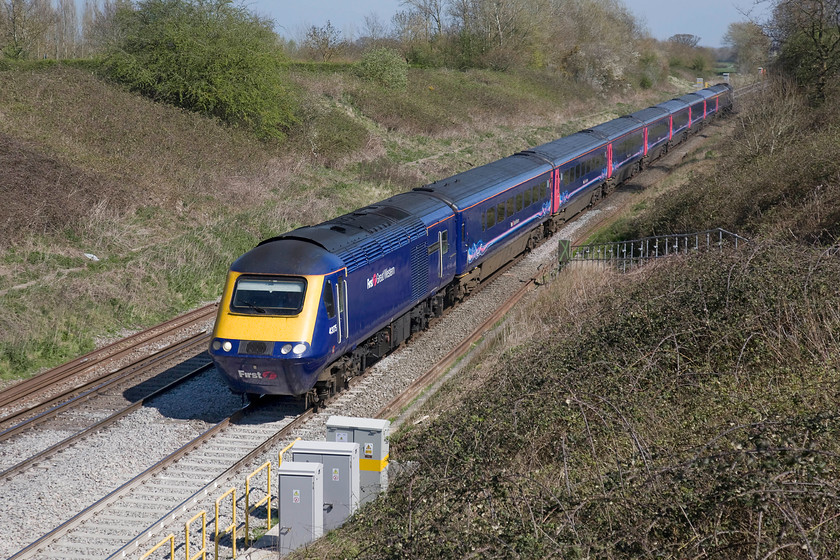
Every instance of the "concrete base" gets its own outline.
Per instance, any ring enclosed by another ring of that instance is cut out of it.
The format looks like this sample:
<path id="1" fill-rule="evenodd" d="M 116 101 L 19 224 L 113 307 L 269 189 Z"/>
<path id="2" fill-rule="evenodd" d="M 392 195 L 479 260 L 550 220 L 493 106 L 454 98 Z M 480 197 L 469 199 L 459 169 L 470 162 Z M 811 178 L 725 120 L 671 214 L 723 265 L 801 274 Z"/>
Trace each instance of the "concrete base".
<path id="1" fill-rule="evenodd" d="M 246 551 L 237 553 L 237 558 L 241 558 L 247 560 L 277 560 L 279 557 L 279 524 L 275 522 L 275 525 L 264 535 L 254 543 Z"/>

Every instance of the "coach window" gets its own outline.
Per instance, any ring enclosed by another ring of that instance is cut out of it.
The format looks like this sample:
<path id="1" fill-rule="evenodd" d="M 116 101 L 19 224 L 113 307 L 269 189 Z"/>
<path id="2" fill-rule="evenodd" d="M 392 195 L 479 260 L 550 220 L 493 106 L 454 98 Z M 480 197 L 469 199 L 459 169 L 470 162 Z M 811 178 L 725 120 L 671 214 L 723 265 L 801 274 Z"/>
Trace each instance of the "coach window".
<path id="1" fill-rule="evenodd" d="M 495 207 L 489 207 L 486 213 L 487 215 L 487 221 L 486 226 L 488 229 L 494 226 L 496 222 L 495 215 Z"/>
<path id="2" fill-rule="evenodd" d="M 520 193 L 516 195 L 516 211 L 518 212 L 522 210 L 523 208 L 523 197 L 522 193 Z"/>
<path id="3" fill-rule="evenodd" d="M 335 316 L 335 306 L 333 290 L 333 286 L 330 280 L 325 283 L 323 299 L 327 313 L 328 319 L 333 319 Z"/>
<path id="4" fill-rule="evenodd" d="M 525 207 L 529 207 L 530 206 L 532 202 L 531 197 L 531 190 L 529 189 L 525 191 L 524 196 L 524 203 Z"/>
<path id="5" fill-rule="evenodd" d="M 507 216 L 512 216 L 515 212 L 515 200 L 513 196 L 511 196 L 507 201 Z"/>
<path id="6" fill-rule="evenodd" d="M 497 209 L 497 222 L 500 223 L 505 219 L 505 204 L 506 203 L 502 202 L 498 204 Z"/>

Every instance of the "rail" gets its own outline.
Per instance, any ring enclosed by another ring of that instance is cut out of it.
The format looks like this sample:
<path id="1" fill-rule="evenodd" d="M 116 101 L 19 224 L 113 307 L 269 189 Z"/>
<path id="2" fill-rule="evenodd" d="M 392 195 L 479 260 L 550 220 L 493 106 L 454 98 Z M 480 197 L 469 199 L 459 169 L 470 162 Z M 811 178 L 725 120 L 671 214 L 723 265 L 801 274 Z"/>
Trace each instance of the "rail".
<path id="1" fill-rule="evenodd" d="M 67 363 L 13 385 L 0 393 L 0 409 L 29 398 L 60 382 L 67 382 L 82 372 L 90 370 L 97 366 L 101 367 L 104 362 L 113 363 L 129 355 L 139 347 L 149 345 L 194 323 L 212 319 L 217 308 L 216 304 L 210 304 L 118 341 L 93 351 Z"/>
<path id="2" fill-rule="evenodd" d="M 726 247 L 738 248 L 740 244 L 749 243 L 749 240 L 739 235 L 719 228 L 695 233 L 656 236 L 635 240 L 592 244 L 568 247 L 568 242 L 561 241 L 560 258 L 561 267 L 574 262 L 595 262 L 609 265 L 626 272 L 651 260 L 681 254 L 687 254 L 714 249 L 721 250 Z"/>

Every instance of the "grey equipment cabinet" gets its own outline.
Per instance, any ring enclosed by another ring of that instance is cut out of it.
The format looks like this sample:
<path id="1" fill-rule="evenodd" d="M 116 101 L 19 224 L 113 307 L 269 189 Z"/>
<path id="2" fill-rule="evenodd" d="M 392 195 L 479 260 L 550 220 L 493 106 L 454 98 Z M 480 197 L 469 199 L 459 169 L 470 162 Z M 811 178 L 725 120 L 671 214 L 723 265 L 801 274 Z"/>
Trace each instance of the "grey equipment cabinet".
<path id="1" fill-rule="evenodd" d="M 390 428 L 390 421 L 379 419 L 338 416 L 331 416 L 326 423 L 328 441 L 345 442 L 354 442 L 360 445 L 360 469 L 361 503 L 365 503 L 376 498 L 379 493 L 387 490 L 388 482 L 389 447 L 388 439 Z"/>
<path id="2" fill-rule="evenodd" d="M 324 532 L 323 519 L 324 500 L 323 495 L 323 464 L 313 462 L 305 463 L 283 462 L 279 468 L 278 498 L 279 536 L 280 557 L 322 536 Z"/>
<path id="3" fill-rule="evenodd" d="M 359 444 L 316 441 L 297 441 L 289 451 L 294 462 L 311 462 L 323 464 L 324 522 L 324 530 L 329 531 L 341 525 L 358 508 L 360 501 L 359 464 Z"/>

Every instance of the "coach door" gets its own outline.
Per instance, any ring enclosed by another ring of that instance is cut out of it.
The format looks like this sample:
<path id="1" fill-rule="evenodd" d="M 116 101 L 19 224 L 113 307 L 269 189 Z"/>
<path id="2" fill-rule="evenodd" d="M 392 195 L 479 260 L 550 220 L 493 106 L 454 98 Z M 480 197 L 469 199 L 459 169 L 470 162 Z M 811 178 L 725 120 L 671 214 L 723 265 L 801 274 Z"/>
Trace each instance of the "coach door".
<path id="1" fill-rule="evenodd" d="M 429 258 L 429 283 L 437 286 L 441 285 L 443 280 L 453 273 L 452 269 L 454 266 L 456 253 L 454 250 L 454 219 L 450 218 L 434 226 L 428 230 L 428 243 L 427 250 Z"/>
<path id="2" fill-rule="evenodd" d="M 345 341 L 349 338 L 348 300 L 347 295 L 347 282 L 345 276 L 339 276 L 336 283 L 336 297 L 338 312 L 337 324 L 338 328 L 338 342 L 341 343 Z"/>

